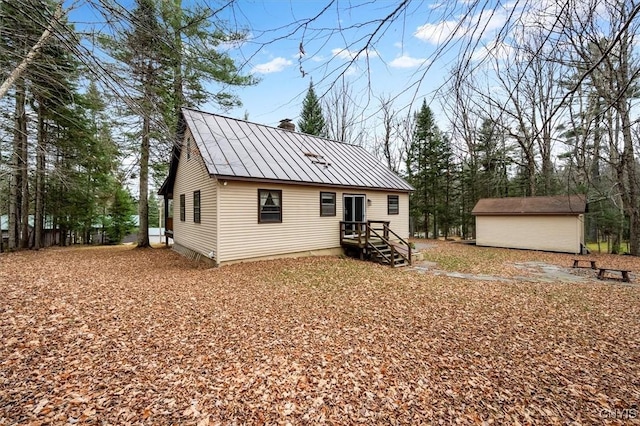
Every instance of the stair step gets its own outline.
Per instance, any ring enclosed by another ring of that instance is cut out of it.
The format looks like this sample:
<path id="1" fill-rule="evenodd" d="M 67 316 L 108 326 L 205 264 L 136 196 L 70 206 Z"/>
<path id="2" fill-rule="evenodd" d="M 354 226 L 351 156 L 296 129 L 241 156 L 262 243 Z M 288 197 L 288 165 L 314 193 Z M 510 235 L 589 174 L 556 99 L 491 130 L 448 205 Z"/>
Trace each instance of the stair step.
<path id="1" fill-rule="evenodd" d="M 376 260 L 381 263 L 387 264 L 391 264 L 390 260 L 388 258 L 380 256 L 376 256 L 375 260 Z M 402 263 L 406 263 L 405 259 L 401 257 L 395 257 L 394 259 L 394 263 L 397 265 Z"/>

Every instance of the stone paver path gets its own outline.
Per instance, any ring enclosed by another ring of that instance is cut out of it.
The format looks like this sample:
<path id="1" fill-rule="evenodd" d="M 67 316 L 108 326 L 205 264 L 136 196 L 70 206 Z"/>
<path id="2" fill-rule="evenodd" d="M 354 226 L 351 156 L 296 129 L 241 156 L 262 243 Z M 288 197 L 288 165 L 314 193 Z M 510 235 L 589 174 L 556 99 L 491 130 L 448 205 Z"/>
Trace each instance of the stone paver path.
<path id="1" fill-rule="evenodd" d="M 495 275 L 477 274 L 447 271 L 437 269 L 437 263 L 428 261 L 419 261 L 409 269 L 421 273 L 429 273 L 436 276 L 443 276 L 484 281 L 495 281 L 510 282 L 517 281 L 557 283 L 562 282 L 584 283 L 591 282 L 620 284 L 623 285 L 638 285 L 631 283 L 626 283 L 609 280 L 603 281 L 597 279 L 595 271 L 590 269 L 580 268 L 569 268 L 542 262 L 519 262 L 512 264 L 517 268 L 527 272 L 529 275 L 510 277 L 504 277 Z"/>

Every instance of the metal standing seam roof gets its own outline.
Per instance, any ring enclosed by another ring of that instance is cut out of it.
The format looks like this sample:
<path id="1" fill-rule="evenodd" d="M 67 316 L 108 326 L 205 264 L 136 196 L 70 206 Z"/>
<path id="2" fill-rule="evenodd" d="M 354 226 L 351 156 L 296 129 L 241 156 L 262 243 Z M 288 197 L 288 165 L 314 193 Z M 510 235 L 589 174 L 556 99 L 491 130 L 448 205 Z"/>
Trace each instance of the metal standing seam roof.
<path id="1" fill-rule="evenodd" d="M 582 195 L 562 195 L 558 196 L 515 197 L 499 198 L 487 198 L 479 200 L 472 211 L 472 214 L 477 216 L 482 215 L 576 215 L 585 213 L 587 210 L 586 198 Z"/>
<path id="2" fill-rule="evenodd" d="M 229 178 L 262 179 L 323 185 L 385 189 L 400 191 L 412 191 L 413 187 L 386 167 L 362 147 L 274 127 L 249 122 L 186 108 L 181 109 L 186 126 L 190 129 L 193 139 L 200 151 L 210 175 Z"/>

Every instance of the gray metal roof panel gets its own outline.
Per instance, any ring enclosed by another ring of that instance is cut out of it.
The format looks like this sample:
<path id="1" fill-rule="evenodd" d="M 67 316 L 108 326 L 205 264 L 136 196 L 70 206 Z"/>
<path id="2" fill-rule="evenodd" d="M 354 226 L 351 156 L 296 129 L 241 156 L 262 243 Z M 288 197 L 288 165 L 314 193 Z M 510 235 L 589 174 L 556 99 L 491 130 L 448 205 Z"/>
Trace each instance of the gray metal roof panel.
<path id="1" fill-rule="evenodd" d="M 291 180 L 295 181 L 302 180 L 301 171 L 295 168 L 292 160 L 283 156 L 283 146 L 279 143 L 278 139 L 271 134 L 266 127 L 256 127 L 256 133 L 259 137 L 253 142 L 260 146 L 265 155 L 270 155 L 275 163 L 280 166 L 284 174 L 278 175 L 278 179 L 285 180 Z"/>
<path id="2" fill-rule="evenodd" d="M 288 164 L 284 164 L 278 159 L 276 150 L 271 143 L 266 137 L 260 128 L 248 128 L 242 130 L 244 130 L 246 138 L 246 145 L 250 146 L 250 149 L 253 155 L 261 158 L 264 163 L 270 170 L 273 179 L 279 179 L 290 180 L 294 175 L 293 170 L 289 168 Z"/>
<path id="3" fill-rule="evenodd" d="M 308 182 L 312 179 L 308 174 L 308 170 L 301 164 L 295 152 L 298 148 L 293 140 L 291 140 L 285 130 L 278 129 L 271 127 L 263 126 L 261 129 L 276 149 L 275 154 L 278 156 L 280 164 L 286 164 L 292 170 L 296 177 L 293 180 Z"/>
<path id="4" fill-rule="evenodd" d="M 329 158 L 328 151 L 326 147 L 325 139 L 315 138 L 310 138 L 307 143 L 308 152 L 315 153 L 322 156 L 323 160 L 330 164 L 335 163 L 337 159 Z M 327 166 L 320 164 L 316 164 L 321 173 L 323 174 L 324 178 L 332 183 L 338 185 L 342 183 L 335 167 Z"/>
<path id="5" fill-rule="evenodd" d="M 221 148 L 232 154 L 233 158 L 237 160 L 243 167 L 233 165 L 236 175 L 247 176 L 253 176 L 266 177 L 265 173 L 257 164 L 248 152 L 246 148 L 251 143 L 248 143 L 249 138 L 247 137 L 242 128 L 232 121 L 222 119 L 221 117 L 215 117 L 216 122 L 221 135 L 218 139 Z M 256 158 L 262 158 L 262 155 L 256 155 Z"/>
<path id="6" fill-rule="evenodd" d="M 185 117 L 188 126 L 204 160 L 210 174 L 227 174 L 234 175 L 235 172 L 230 165 L 224 149 L 218 145 L 218 141 L 219 137 L 213 133 L 204 116 L 196 114 L 192 111 L 186 110 Z"/>
<path id="7" fill-rule="evenodd" d="M 186 124 L 190 128 L 195 141 L 202 154 L 210 174 L 230 177 L 264 179 L 321 184 L 410 191 L 414 189 L 406 182 L 382 164 L 362 147 L 278 128 L 257 124 L 213 114 L 185 108 L 183 114 Z"/>

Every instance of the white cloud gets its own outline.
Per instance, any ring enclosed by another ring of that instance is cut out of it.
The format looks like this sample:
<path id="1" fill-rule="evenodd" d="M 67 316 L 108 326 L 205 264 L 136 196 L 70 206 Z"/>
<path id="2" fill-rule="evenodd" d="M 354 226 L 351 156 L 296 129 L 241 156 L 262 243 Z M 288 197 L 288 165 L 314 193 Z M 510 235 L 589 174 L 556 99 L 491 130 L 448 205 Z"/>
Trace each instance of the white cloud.
<path id="1" fill-rule="evenodd" d="M 519 22 L 525 30 L 540 29 L 545 32 L 552 31 L 562 31 L 563 20 L 559 20 L 557 17 L 563 15 L 563 8 L 567 6 L 554 0 L 539 0 L 532 3 L 532 6 L 523 10 L 518 19 Z M 598 12 L 604 6 L 605 2 L 599 2 L 593 11 L 593 4 L 589 3 L 576 2 L 571 7 L 576 9 L 576 16 L 599 16 Z"/>
<path id="2" fill-rule="evenodd" d="M 448 20 L 439 22 L 434 24 L 428 23 L 418 27 L 414 35 L 417 39 L 436 45 L 451 40 L 455 40 L 467 36 L 477 39 L 486 38 L 494 35 L 494 32 L 502 28 L 507 20 L 507 14 L 505 9 L 502 8 L 498 9 L 490 9 L 484 10 L 477 14 L 465 17 L 461 15 L 460 20 Z"/>
<path id="3" fill-rule="evenodd" d="M 356 55 L 358 55 L 358 51 L 353 51 L 346 49 L 334 48 L 331 52 L 333 56 L 342 59 L 348 60 L 352 60 L 356 59 Z M 378 56 L 377 52 L 368 49 L 362 52 L 361 52 L 357 59 L 364 59 Z"/>
<path id="4" fill-rule="evenodd" d="M 252 70 L 253 73 L 267 74 L 271 73 L 280 72 L 289 66 L 291 66 L 293 62 L 291 60 L 281 57 L 277 57 L 266 63 L 256 65 Z"/>
<path id="5" fill-rule="evenodd" d="M 361 74 L 361 73 L 358 68 L 359 67 L 351 66 L 344 72 L 344 76 L 352 76 L 356 75 Z"/>
<path id="6" fill-rule="evenodd" d="M 472 55 L 471 60 L 475 62 L 481 62 L 490 57 L 492 58 L 501 60 L 506 59 L 514 54 L 514 51 L 513 47 L 501 41 L 496 40 L 492 40 L 492 41 L 478 48 Z"/>
<path id="7" fill-rule="evenodd" d="M 392 45 L 395 47 L 399 49 L 402 49 L 403 47 L 403 43 L 401 42 L 396 42 Z"/>
<path id="8" fill-rule="evenodd" d="M 461 37 L 465 34 L 463 28 L 459 26 L 459 23 L 455 21 L 443 21 L 436 24 L 430 24 L 428 23 L 418 27 L 414 35 L 417 38 L 435 45 L 439 44 L 449 39 L 456 39 Z"/>
<path id="9" fill-rule="evenodd" d="M 425 64 L 428 59 L 422 58 L 414 58 L 407 55 L 403 55 L 396 58 L 390 62 L 390 66 L 396 68 L 414 68 Z"/>

